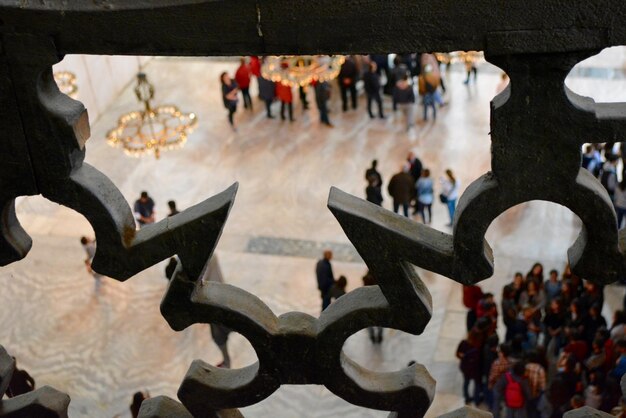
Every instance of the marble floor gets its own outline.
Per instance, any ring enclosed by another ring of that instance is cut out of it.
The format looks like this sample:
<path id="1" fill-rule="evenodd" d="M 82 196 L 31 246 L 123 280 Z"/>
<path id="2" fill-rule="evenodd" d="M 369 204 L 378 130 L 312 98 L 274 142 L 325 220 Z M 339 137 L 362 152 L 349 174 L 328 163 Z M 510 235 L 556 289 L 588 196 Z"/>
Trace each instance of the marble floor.
<path id="1" fill-rule="evenodd" d="M 260 102 L 254 101 L 255 112 L 239 110 L 236 115 L 237 133 L 228 128 L 219 90 L 218 74 L 237 68 L 233 59 L 153 59 L 144 69 L 156 87 L 156 103 L 175 103 L 184 111 L 196 111 L 200 123 L 183 149 L 164 153 L 159 161 L 150 156 L 136 160 L 107 145 L 103 139 L 120 114 L 139 107 L 129 86 L 92 126 L 86 160 L 109 176 L 131 203 L 146 189 L 156 201 L 157 217 L 166 216 L 168 200 L 174 199 L 182 209 L 221 191 L 237 180 L 241 186 L 217 251 L 226 281 L 256 294 L 278 315 L 295 309 L 317 316 L 320 303 L 314 275 L 315 261 L 325 247 L 333 248 L 337 256 L 333 263 L 335 273 L 348 276 L 348 290 L 360 286 L 365 267 L 325 204 L 331 185 L 358 196 L 364 196 L 363 172 L 376 157 L 385 181 L 398 171 L 408 151 L 413 150 L 438 179 L 448 167 L 455 171 L 463 188 L 490 168 L 489 105 L 499 80 L 499 70 L 486 64 L 481 66 L 477 83 L 464 86 L 462 70 L 448 73 L 446 106 L 439 112 L 437 122 L 418 123 L 415 129 L 406 133 L 401 114 L 393 114 L 387 102 L 388 119 L 369 121 L 362 96 L 357 111 L 341 112 L 337 91 L 333 92 L 330 117 L 336 128 L 320 127 L 316 109 L 303 112 L 296 98 L 294 123 L 266 119 Z M 94 234 L 89 225 L 79 214 L 35 196 L 19 200 L 18 217 L 35 242 L 27 258 L 0 270 L 4 288 L 0 295 L 0 341 L 35 378 L 38 385 L 49 384 L 71 395 L 70 417 L 126 417 L 132 393 L 139 390 L 173 397 L 192 359 L 199 358 L 218 364 L 221 355 L 212 342 L 208 327 L 197 324 L 182 332 L 171 331 L 158 311 L 166 285 L 163 262 L 122 283 L 107 278 L 96 295 L 93 280 L 84 268 L 79 236 Z M 373 347 L 363 332 L 350 337 L 344 350 L 363 365 L 376 370 L 395 370 L 414 359 L 426 365 L 437 381 L 437 393 L 429 417 L 461 407 L 461 378 L 453 351 L 464 332 L 465 311 L 461 298 L 461 286 L 446 278 L 420 270 L 435 300 L 432 320 L 421 337 L 386 329 L 384 344 Z M 493 221 L 487 237 L 495 252 L 495 275 L 481 285 L 497 295 L 516 270 L 525 271 L 537 260 L 548 269 L 564 269 L 566 251 L 580 229 L 579 219 L 565 208 L 547 202 L 532 202 L 512 208 Z M 284 386 L 266 400 L 243 410 L 247 417 L 385 417 L 386 412 L 365 410 L 344 402 L 320 386 Z M 624 69 L 624 53 L 593 61 L 568 80 L 570 88 L 603 101 L 626 100 L 626 80 L 620 76 L 604 79 L 592 76 L 612 73 L 593 69 Z M 228 342 L 235 368 L 255 362 L 255 352 L 243 337 L 233 334 Z M 434 204 L 434 227 L 447 232 L 447 211 L 443 205 Z M 616 286 L 607 293 L 608 306 L 618 306 L 624 291 Z M 390 198 L 385 194 L 385 207 L 390 208 Z"/>

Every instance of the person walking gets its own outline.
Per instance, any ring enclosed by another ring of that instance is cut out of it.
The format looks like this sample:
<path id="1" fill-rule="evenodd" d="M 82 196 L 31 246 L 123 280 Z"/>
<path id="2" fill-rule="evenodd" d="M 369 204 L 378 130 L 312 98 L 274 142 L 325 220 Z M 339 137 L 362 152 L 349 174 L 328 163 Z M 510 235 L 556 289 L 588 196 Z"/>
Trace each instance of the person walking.
<path id="1" fill-rule="evenodd" d="M 92 275 L 95 281 L 95 293 L 98 294 L 101 286 L 101 281 L 102 275 L 96 272 L 92 268 L 92 261 L 95 256 L 96 252 L 96 240 L 87 238 L 86 236 L 82 236 L 80 240 L 82 246 L 85 252 L 87 257 L 84 261 L 88 273 Z"/>
<path id="2" fill-rule="evenodd" d="M 357 109 L 357 97 L 356 84 L 358 77 L 358 69 L 353 57 L 351 56 L 347 56 L 340 69 L 338 76 L 338 81 L 341 93 L 342 107 L 345 113 L 348 109 L 348 92 L 350 92 L 352 109 Z"/>
<path id="3" fill-rule="evenodd" d="M 265 104 L 266 108 L 266 112 L 267 118 L 271 119 L 275 118 L 272 116 L 271 107 L 276 95 L 276 83 L 272 81 L 261 76 L 259 76 L 258 79 L 259 91 L 259 95 L 261 99 Z"/>
<path id="4" fill-rule="evenodd" d="M 331 299 L 330 290 L 335 282 L 331 264 L 330 261 L 334 254 L 329 250 L 325 250 L 323 254 L 323 258 L 318 261 L 316 265 L 316 275 L 318 287 L 320 291 L 322 300 L 322 311 L 326 309 L 330 305 Z"/>
<path id="5" fill-rule="evenodd" d="M 329 127 L 334 127 L 329 120 L 328 113 L 327 103 L 330 98 L 330 85 L 325 81 L 321 82 L 317 81 L 315 85 L 315 92 L 316 104 L 318 108 L 320 115 L 320 119 L 321 123 Z"/>
<path id="6" fill-rule="evenodd" d="M 281 111 L 280 109 L 281 120 L 285 120 L 285 108 L 287 108 L 290 122 L 294 122 L 293 113 L 293 98 L 292 89 L 290 85 L 285 83 L 276 83 L 276 95 L 281 103 Z"/>
<path id="7" fill-rule="evenodd" d="M 421 176 L 415 184 L 417 196 L 417 208 L 424 224 L 432 224 L 432 204 L 434 196 L 433 185 L 433 181 L 430 175 L 430 169 L 424 169 Z M 426 219 L 426 212 L 428 212 L 428 219 Z"/>
<path id="8" fill-rule="evenodd" d="M 234 124 L 234 118 L 233 116 L 236 111 L 237 103 L 238 101 L 237 96 L 238 86 L 236 82 L 230 78 L 230 76 L 226 72 L 222 72 L 220 76 L 221 85 L 222 89 L 222 94 L 223 102 L 225 107 L 228 111 L 228 121 L 232 128 L 236 131 Z"/>
<path id="9" fill-rule="evenodd" d="M 388 193 L 392 196 L 394 212 L 398 213 L 400 205 L 403 207 L 404 216 L 409 217 L 408 209 L 414 193 L 415 191 L 413 178 L 407 172 L 408 168 L 403 166 L 400 172 L 396 173 L 391 179 L 388 186 Z"/>
<path id="10" fill-rule="evenodd" d="M 139 199 L 135 201 L 134 205 L 134 209 L 135 217 L 141 229 L 144 226 L 155 222 L 155 213 L 154 208 L 155 204 L 146 191 L 142 191 Z"/>
<path id="11" fill-rule="evenodd" d="M 413 87 L 408 81 L 408 77 L 405 73 L 400 80 L 396 84 L 393 90 L 392 96 L 393 100 L 393 110 L 396 111 L 399 107 L 404 114 L 406 119 L 406 127 L 407 131 L 410 130 L 414 123 L 413 107 L 415 102 L 415 97 Z"/>
<path id="12" fill-rule="evenodd" d="M 242 57 L 240 60 L 240 65 L 236 71 L 235 75 L 235 79 L 242 93 L 243 98 L 244 108 L 252 110 L 252 103 L 249 91 L 250 86 L 251 82 L 251 78 L 252 74 L 250 68 L 246 63 L 246 59 Z"/>
<path id="13" fill-rule="evenodd" d="M 441 197 L 442 203 L 445 203 L 447 205 L 450 217 L 450 222 L 447 226 L 453 226 L 454 217 L 456 206 L 456 202 L 458 198 L 459 192 L 459 181 L 455 177 L 452 170 L 448 169 L 445 171 L 446 177 L 441 179 L 442 192 Z"/>
<path id="14" fill-rule="evenodd" d="M 432 66 L 429 64 L 424 67 L 424 72 L 418 77 L 418 91 L 422 97 L 423 107 L 423 120 L 428 121 L 428 108 L 432 109 L 433 120 L 436 120 L 436 115 L 437 111 L 436 104 L 442 105 L 443 102 L 438 94 L 437 90 L 440 83 L 439 73 L 434 71 Z"/>
<path id="15" fill-rule="evenodd" d="M 373 100 L 377 103 L 378 109 L 378 115 L 382 120 L 384 117 L 382 99 L 380 89 L 381 91 L 380 77 L 377 71 L 377 64 L 373 61 L 368 64 L 368 71 L 363 76 L 364 87 L 367 97 L 367 110 L 371 119 L 375 119 L 371 109 Z"/>
<path id="16" fill-rule="evenodd" d="M 477 52 L 475 51 L 469 51 L 462 54 L 462 58 L 464 62 L 467 75 L 467 77 L 463 84 L 469 85 L 470 80 L 470 76 L 473 74 L 474 83 L 476 83 L 477 77 L 477 66 L 476 68 Z"/>

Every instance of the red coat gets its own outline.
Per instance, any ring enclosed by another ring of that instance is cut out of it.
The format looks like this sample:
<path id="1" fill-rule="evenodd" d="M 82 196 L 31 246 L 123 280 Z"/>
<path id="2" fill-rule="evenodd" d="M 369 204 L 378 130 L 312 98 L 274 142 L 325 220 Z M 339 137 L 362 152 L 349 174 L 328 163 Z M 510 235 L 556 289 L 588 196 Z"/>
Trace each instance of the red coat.
<path id="1" fill-rule="evenodd" d="M 469 286 L 463 286 L 463 302 L 466 307 L 471 310 L 476 311 L 478 303 L 483 296 L 483 293 L 480 287 L 476 285 L 471 285 Z"/>
<path id="2" fill-rule="evenodd" d="M 235 80 L 240 88 L 249 88 L 250 84 L 251 76 L 250 68 L 246 65 L 242 64 L 237 70 L 235 76 Z"/>
<path id="3" fill-rule="evenodd" d="M 260 77 L 261 73 L 261 65 L 258 57 L 256 56 L 251 56 L 249 65 L 250 71 L 254 76 L 259 77 Z"/>
<path id="4" fill-rule="evenodd" d="M 289 84 L 276 83 L 276 95 L 279 100 L 286 103 L 292 103 L 293 99 L 292 91 L 291 86 L 287 85 Z"/>

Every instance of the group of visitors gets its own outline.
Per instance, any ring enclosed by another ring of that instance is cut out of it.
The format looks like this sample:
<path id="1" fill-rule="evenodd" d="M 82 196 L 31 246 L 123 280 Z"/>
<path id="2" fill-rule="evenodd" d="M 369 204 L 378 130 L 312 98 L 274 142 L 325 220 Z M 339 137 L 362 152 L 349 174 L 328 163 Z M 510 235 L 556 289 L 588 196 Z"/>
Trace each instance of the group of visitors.
<path id="1" fill-rule="evenodd" d="M 400 171 L 392 176 L 387 187 L 388 192 L 393 201 L 393 209 L 397 214 L 401 207 L 404 215 L 409 218 L 409 207 L 413 207 L 413 215 L 419 214 L 423 223 L 432 224 L 432 206 L 434 199 L 434 185 L 430 169 L 424 168 L 422 163 L 414 152 L 409 152 L 405 161 L 401 164 Z M 452 226 L 460 185 L 451 169 L 447 169 L 444 176 L 440 177 L 441 190 L 439 197 L 441 203 L 446 205 L 449 211 L 450 221 L 446 226 Z M 381 174 L 377 170 L 378 161 L 373 159 L 371 168 L 366 169 L 365 178 L 368 184 L 365 191 L 367 201 L 382 206 L 383 199 L 382 192 L 382 186 L 383 182 Z"/>
<path id="2" fill-rule="evenodd" d="M 421 54 L 397 54 L 390 66 L 388 55 L 347 56 L 341 67 L 337 77 L 343 112 L 358 109 L 357 82 L 362 79 L 367 102 L 367 113 L 373 120 L 376 116 L 372 110 L 372 103 L 376 104 L 378 118 L 385 119 L 383 95 L 391 95 L 393 111 L 400 109 L 405 116 L 407 130 L 411 129 L 415 123 L 414 111 L 417 91 L 423 106 L 423 120 L 428 121 L 429 108 L 433 120 L 436 120 L 437 109 L 445 105 L 442 95 L 445 91 L 445 85 L 440 73 L 441 62 L 434 54 L 423 53 Z M 244 108 L 252 111 L 253 107 L 249 91 L 252 78 L 257 78 L 259 97 L 265 104 L 267 117 L 273 120 L 272 105 L 273 101 L 281 101 L 280 114 L 282 120 L 294 121 L 293 96 L 293 86 L 286 81 L 275 82 L 264 77 L 261 72 L 263 58 L 253 56 L 248 58 L 242 58 L 234 76 L 230 77 L 226 71 L 220 74 L 223 103 L 228 112 L 228 120 L 232 128 L 236 131 L 233 116 L 236 111 L 238 100 L 238 90 L 242 95 Z M 332 127 L 328 114 L 328 101 L 330 97 L 331 85 L 326 81 L 313 80 L 310 85 L 297 86 L 299 96 L 303 111 L 309 110 L 307 94 L 311 88 L 314 92 L 316 104 L 320 114 L 320 123 Z M 468 69 L 467 85 L 471 73 L 476 80 L 476 54 L 465 53 L 464 61 Z M 449 66 L 449 59 L 445 64 Z"/>
<path id="3" fill-rule="evenodd" d="M 322 299 L 322 311 L 329 307 L 333 301 L 338 299 L 346 294 L 347 278 L 342 275 L 335 279 L 331 262 L 333 255 L 332 250 L 324 250 L 322 259 L 318 260 L 315 270 L 318 288 Z M 380 344 L 383 339 L 383 327 L 373 326 L 368 328 L 369 337 L 373 344 Z M 370 286 L 377 285 L 377 281 L 373 274 L 369 271 L 362 277 L 363 286 Z"/>
<path id="4" fill-rule="evenodd" d="M 624 170 L 624 160 L 626 153 L 621 142 L 619 153 L 614 152 L 615 142 L 608 142 L 603 145 L 599 144 L 590 144 L 585 147 L 582 159 L 582 166 L 599 179 L 606 190 L 614 206 L 617 216 L 617 226 L 621 229 L 626 213 L 626 176 Z M 621 160 L 622 166 L 621 180 L 619 180 L 618 171 L 618 165 Z"/>
<path id="5" fill-rule="evenodd" d="M 544 281 L 543 265 L 536 263 L 526 275 L 516 273 L 512 282 L 503 287 L 499 313 L 493 293 L 484 293 L 479 286 L 464 286 L 463 301 L 467 309 L 467 336 L 459 345 L 456 352 L 463 377 L 463 395 L 467 404 L 485 405 L 498 418 L 504 409 L 507 417 L 561 417 L 566 411 L 586 405 L 609 413 L 621 403 L 620 379 L 626 372 L 626 314 L 622 311 L 616 311 L 610 328 L 601 313 L 604 301 L 603 287 L 579 278 L 566 266 L 562 277 L 557 270 L 552 270 Z M 499 314 L 505 327 L 504 341 L 500 341 L 497 328 Z M 474 384 L 470 395 L 469 385 Z"/>

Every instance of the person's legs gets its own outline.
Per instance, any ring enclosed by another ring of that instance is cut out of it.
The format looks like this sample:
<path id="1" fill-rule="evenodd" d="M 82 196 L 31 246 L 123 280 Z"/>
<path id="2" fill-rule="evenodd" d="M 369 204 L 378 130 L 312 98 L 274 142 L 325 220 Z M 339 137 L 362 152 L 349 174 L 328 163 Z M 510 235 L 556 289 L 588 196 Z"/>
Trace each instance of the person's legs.
<path id="1" fill-rule="evenodd" d="M 423 204 L 418 201 L 417 204 L 417 211 L 421 218 L 423 223 L 426 223 L 425 212 L 425 208 L 427 206 Z"/>
<path id="2" fill-rule="evenodd" d="M 322 296 L 322 311 L 326 309 L 330 304 L 331 302 L 331 298 L 329 294 L 327 294 Z"/>
<path id="3" fill-rule="evenodd" d="M 403 208 L 404 216 L 408 218 L 409 216 L 409 210 L 408 212 L 409 205 L 408 203 L 404 203 L 402 204 Z"/>
<path id="4" fill-rule="evenodd" d="M 292 123 L 294 121 L 293 114 L 293 105 L 290 101 L 288 104 L 287 102 L 288 109 L 289 119 Z"/>
<path id="5" fill-rule="evenodd" d="M 623 219 L 626 214 L 626 209 L 621 208 L 617 207 L 616 209 L 617 211 L 617 223 L 618 229 L 621 228 Z"/>
<path id="6" fill-rule="evenodd" d="M 267 113 L 267 117 L 269 118 L 273 118 L 272 114 L 271 113 L 271 108 L 272 100 L 270 99 L 266 99 L 265 101 Z"/>
<path id="7" fill-rule="evenodd" d="M 306 92 L 304 89 L 304 87 L 300 86 L 299 89 L 299 97 L 302 104 L 304 110 L 308 110 L 308 102 L 306 96 Z"/>
<path id="8" fill-rule="evenodd" d="M 383 106 L 382 99 L 379 93 L 377 93 L 375 97 L 378 107 L 379 115 L 380 118 L 384 118 Z"/>
<path id="9" fill-rule="evenodd" d="M 428 222 L 426 223 L 431 224 L 432 222 L 432 204 L 427 204 L 426 207 L 428 214 Z"/>
<path id="10" fill-rule="evenodd" d="M 367 95 L 367 110 L 370 117 L 371 118 L 372 118 L 373 120 L 374 116 L 371 110 L 372 101 L 374 100 L 374 97 L 368 94 Z"/>
<path id="11" fill-rule="evenodd" d="M 433 112 L 433 121 L 437 119 L 436 118 L 437 113 L 435 100 L 434 99 L 430 102 Z"/>
<path id="12" fill-rule="evenodd" d="M 410 104 L 405 105 L 407 121 L 407 130 L 408 130 L 413 126 L 414 122 L 414 108 L 413 103 L 408 103 Z"/>
<path id="13" fill-rule="evenodd" d="M 399 203 L 394 200 L 393 205 L 393 207 L 394 213 L 398 213 L 399 207 L 400 206 Z"/>
<path id="14" fill-rule="evenodd" d="M 449 212 L 450 218 L 450 223 L 452 226 L 454 219 L 455 207 L 456 199 L 452 200 L 448 200 L 447 204 Z"/>
<path id="15" fill-rule="evenodd" d="M 325 124 L 330 126 L 331 124 L 328 117 L 328 111 L 326 103 L 324 102 L 319 106 L 320 118 L 321 122 Z"/>
<path id="16" fill-rule="evenodd" d="M 469 394 L 469 390 L 470 378 L 464 374 L 463 375 L 463 393 L 464 399 L 466 404 L 469 404 L 471 402 L 471 398 Z"/>
<path id="17" fill-rule="evenodd" d="M 281 108 L 280 112 L 281 120 L 285 120 L 285 111 L 286 103 L 283 101 L 281 101 Z"/>
<path id="18" fill-rule="evenodd" d="M 476 406 L 478 406 L 482 401 L 482 381 L 480 377 L 472 379 L 474 383 L 474 395 L 473 400 Z"/>
<path id="19" fill-rule="evenodd" d="M 343 82 L 339 81 L 341 95 L 342 103 L 342 108 L 344 112 L 347 111 L 347 89 Z"/>
<path id="20" fill-rule="evenodd" d="M 352 109 L 357 109 L 357 98 L 356 83 L 352 83 L 349 87 L 351 98 Z"/>
<path id="21" fill-rule="evenodd" d="M 230 358 L 227 347 L 227 343 L 222 344 L 218 345 L 218 347 L 223 357 L 223 360 L 220 366 L 221 367 L 226 368 L 230 368 L 231 361 Z"/>
<path id="22" fill-rule="evenodd" d="M 234 118 L 233 116 L 236 110 L 236 105 L 230 105 L 228 108 L 228 118 L 230 125 L 234 127 Z"/>

